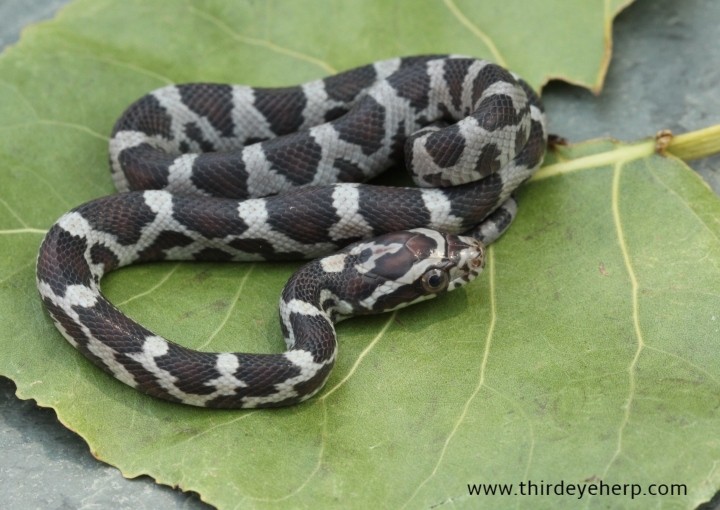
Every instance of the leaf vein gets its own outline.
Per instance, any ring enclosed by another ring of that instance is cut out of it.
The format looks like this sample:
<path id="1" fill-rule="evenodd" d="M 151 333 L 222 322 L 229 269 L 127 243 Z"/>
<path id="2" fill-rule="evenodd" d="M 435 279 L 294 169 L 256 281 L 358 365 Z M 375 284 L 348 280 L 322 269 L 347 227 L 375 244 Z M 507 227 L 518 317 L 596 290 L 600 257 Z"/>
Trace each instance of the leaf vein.
<path id="1" fill-rule="evenodd" d="M 241 35 L 217 18 L 193 7 L 189 6 L 188 10 L 193 14 L 208 21 L 224 32 L 232 38 L 240 42 L 251 46 L 262 47 L 281 54 L 316 65 L 332 75 L 338 73 L 332 66 L 322 60 L 291 49 L 278 45 L 267 40 L 258 39 Z"/>
<path id="2" fill-rule="evenodd" d="M 487 259 L 489 286 L 489 297 L 491 316 L 487 334 L 483 356 L 480 367 L 478 382 L 473 391 L 466 401 L 460 414 L 444 443 L 437 461 L 432 471 L 420 484 L 401 508 L 406 508 L 419 492 L 436 474 L 444 458 L 450 443 L 454 437 L 467 415 L 471 404 L 480 391 L 485 385 L 485 376 L 488 359 L 497 316 L 496 310 L 494 248 L 491 245 L 487 250 Z"/>
<path id="3" fill-rule="evenodd" d="M 181 441 L 165 447 L 156 451 L 156 453 L 177 447 L 181 445 L 189 442 L 209 433 L 209 432 L 218 428 L 227 426 L 237 422 L 259 412 L 258 409 L 244 412 L 238 416 L 226 422 L 216 424 L 204 430 L 186 438 Z"/>
<path id="4" fill-rule="evenodd" d="M 683 197 L 679 195 L 676 191 L 666 184 L 648 163 L 647 159 L 645 162 L 646 167 L 651 175 L 655 178 L 655 180 L 661 184 L 673 195 L 681 202 L 683 206 L 687 208 L 697 219 L 712 235 L 716 240 L 720 241 L 720 237 L 716 231 L 712 229 L 708 223 L 703 219 L 697 213 Z"/>
<path id="5" fill-rule="evenodd" d="M 274 503 L 280 502 L 288 499 L 300 493 L 306 487 L 319 471 L 321 467 L 327 441 L 327 426 L 328 418 L 326 400 L 319 399 L 322 400 L 323 418 L 321 432 L 321 443 L 318 455 L 318 459 L 315 466 L 306 479 L 293 491 L 282 497 L 273 499 L 269 498 L 250 498 L 256 501 Z"/>
<path id="6" fill-rule="evenodd" d="M 397 316 L 399 310 L 395 310 L 391 315 L 380 331 L 360 354 L 351 368 L 342 380 L 332 388 L 323 394 L 319 399 L 324 400 L 328 397 L 340 387 L 346 383 L 355 372 L 358 367 L 366 356 L 375 346 L 384 335 Z"/>
<path id="7" fill-rule="evenodd" d="M 169 85 L 173 85 L 175 82 L 168 77 L 156 72 L 144 68 L 132 63 L 119 60 L 109 57 L 89 54 L 76 50 L 70 50 L 75 52 L 80 57 L 105 63 L 119 67 L 128 69 L 137 73 L 145 75 L 163 82 Z"/>
<path id="8" fill-rule="evenodd" d="M 29 230 L 30 228 L 14 210 L 10 206 L 5 200 L 0 198 L 0 201 L 10 213 L 24 228 L 24 230 Z"/>
<path id="9" fill-rule="evenodd" d="M 128 298 L 122 302 L 115 305 L 117 307 L 125 305 L 130 302 L 134 300 L 145 296 L 153 292 L 159 288 L 174 274 L 181 264 L 177 263 L 160 281 L 149 289 L 145 291 Z"/>
<path id="10" fill-rule="evenodd" d="M 301 492 L 307 486 L 317 473 L 322 465 L 327 438 L 327 424 L 328 420 L 327 409 L 327 397 L 348 381 L 365 357 L 374 347 L 384 335 L 397 316 L 399 310 L 395 310 L 378 333 L 368 345 L 360 354 L 347 375 L 335 386 L 318 398 L 322 405 L 323 413 L 323 418 L 321 436 L 321 444 L 316 465 L 303 483 L 290 493 L 280 498 L 274 499 L 268 499 L 252 498 L 257 501 L 270 502 L 279 502 L 287 499 Z"/>
<path id="11" fill-rule="evenodd" d="M 657 352 L 677 359 L 687 364 L 703 374 L 713 381 L 716 384 L 720 386 L 720 380 L 719 380 L 709 372 L 700 366 L 692 362 L 691 361 L 671 352 L 652 346 L 646 344 L 645 348 L 652 350 Z"/>
<path id="12" fill-rule="evenodd" d="M 21 267 L 14 271 L 9 274 L 0 280 L 0 284 L 2 284 L 10 279 L 14 276 L 23 271 L 27 268 L 31 266 L 35 263 L 35 262 L 34 258 L 28 262 L 22 265 Z"/>
<path id="13" fill-rule="evenodd" d="M 639 322 L 639 304 L 638 300 L 639 288 L 637 279 L 630 258 L 621 219 L 619 207 L 619 199 L 620 179 L 622 174 L 623 162 L 617 162 L 614 168 L 611 198 L 613 216 L 619 245 L 631 284 L 633 322 L 637 345 L 634 355 L 627 369 L 629 380 L 629 390 L 624 407 L 623 418 L 618 429 L 616 450 L 607 465 L 603 474 L 604 479 L 612 465 L 622 452 L 624 430 L 629 422 L 632 404 L 635 397 L 636 387 L 635 369 L 645 344 Z"/>
<path id="14" fill-rule="evenodd" d="M 256 266 L 256 264 L 252 264 L 242 279 L 239 285 L 233 300 L 229 306 L 226 315 L 220 324 L 213 332 L 205 342 L 196 349 L 200 350 L 209 345 L 216 335 L 224 328 L 238 301 L 250 274 Z"/>
<path id="15" fill-rule="evenodd" d="M 457 20 L 486 45 L 492 54 L 494 61 L 498 64 L 507 68 L 507 64 L 491 37 L 484 32 L 476 25 L 467 18 L 457 6 L 453 0 L 443 0 L 444 3 Z"/>
<path id="16" fill-rule="evenodd" d="M 32 121 L 9 124 L 4 126 L 0 126 L 0 129 L 12 129 L 20 127 L 24 127 L 33 126 L 38 124 L 45 125 L 49 125 L 69 128 L 84 132 L 89 134 L 104 141 L 109 141 L 109 137 L 96 132 L 86 126 L 80 124 L 46 119 L 37 119 Z"/>
<path id="17" fill-rule="evenodd" d="M 35 118 L 39 117 L 36 109 L 32 103 L 25 97 L 25 95 L 20 92 L 16 86 L 4 81 L 0 80 L 0 85 L 10 89 L 15 93 L 30 110 Z"/>
<path id="18" fill-rule="evenodd" d="M 50 192 L 59 199 L 67 209 L 72 208 L 71 204 L 57 191 L 56 187 L 51 184 L 46 178 L 34 171 L 27 168 L 24 170 L 35 176 L 38 181 L 42 182 L 46 185 Z"/>

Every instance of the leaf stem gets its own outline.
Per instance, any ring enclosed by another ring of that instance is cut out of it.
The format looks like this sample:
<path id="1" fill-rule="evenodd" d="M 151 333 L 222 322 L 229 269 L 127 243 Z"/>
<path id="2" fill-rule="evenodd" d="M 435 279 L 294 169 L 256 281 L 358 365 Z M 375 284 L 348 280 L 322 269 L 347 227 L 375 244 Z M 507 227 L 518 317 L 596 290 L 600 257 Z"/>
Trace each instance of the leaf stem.
<path id="1" fill-rule="evenodd" d="M 536 181 L 557 175 L 600 166 L 612 165 L 621 162 L 625 162 L 649 156 L 657 151 L 655 138 L 631 144 L 620 144 L 608 151 L 572 159 L 562 161 L 542 167 L 530 180 Z M 720 154 L 720 124 L 706 128 L 675 136 L 665 148 L 666 152 L 684 161 L 689 161 Z"/>
<path id="2" fill-rule="evenodd" d="M 689 161 L 706 157 L 720 153 L 720 124 L 706 128 L 675 136 L 667 148 L 667 152 L 685 161 Z"/>

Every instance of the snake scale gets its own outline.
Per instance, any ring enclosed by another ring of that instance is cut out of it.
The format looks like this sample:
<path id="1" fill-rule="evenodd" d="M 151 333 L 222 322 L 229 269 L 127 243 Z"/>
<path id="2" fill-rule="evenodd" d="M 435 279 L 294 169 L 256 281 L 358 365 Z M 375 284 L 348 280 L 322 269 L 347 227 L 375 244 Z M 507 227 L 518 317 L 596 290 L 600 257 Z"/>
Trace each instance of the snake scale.
<path id="1" fill-rule="evenodd" d="M 112 175 L 119 193 L 83 204 L 61 217 L 44 237 L 37 263 L 37 284 L 44 305 L 63 336 L 97 366 L 135 389 L 170 401 L 215 408 L 275 407 L 298 403 L 316 394 L 326 382 L 338 353 L 334 323 L 352 316 L 389 311 L 445 293 L 474 279 L 484 267 L 484 246 L 506 231 L 517 210 L 511 193 L 535 172 L 543 160 L 547 139 L 544 111 L 537 94 L 516 75 L 492 63 L 462 56 L 430 55 L 385 60 L 293 87 L 269 88 L 200 83 L 167 86 L 147 94 L 129 107 L 115 124 L 110 144 Z M 134 263 L 164 260 L 240 261 L 314 259 L 290 278 L 280 298 L 280 323 L 288 349 L 280 354 L 208 353 L 184 348 L 157 335 L 128 318 L 101 295 L 99 282 L 106 272 Z M 418 187 L 392 188 L 360 184 L 403 160 Z"/>

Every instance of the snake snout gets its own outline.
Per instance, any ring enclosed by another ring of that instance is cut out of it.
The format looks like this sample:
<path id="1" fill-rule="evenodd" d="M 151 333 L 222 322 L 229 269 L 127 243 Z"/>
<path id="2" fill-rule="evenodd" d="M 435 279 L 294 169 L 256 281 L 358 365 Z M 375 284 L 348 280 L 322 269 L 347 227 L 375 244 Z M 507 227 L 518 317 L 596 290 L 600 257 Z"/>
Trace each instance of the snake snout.
<path id="1" fill-rule="evenodd" d="M 449 290 L 463 285 L 471 281 L 479 275 L 485 266 L 485 247 L 481 242 L 474 238 L 465 236 L 451 235 L 447 235 L 447 255 L 449 259 L 453 261 L 455 266 L 451 272 L 451 281 Z"/>

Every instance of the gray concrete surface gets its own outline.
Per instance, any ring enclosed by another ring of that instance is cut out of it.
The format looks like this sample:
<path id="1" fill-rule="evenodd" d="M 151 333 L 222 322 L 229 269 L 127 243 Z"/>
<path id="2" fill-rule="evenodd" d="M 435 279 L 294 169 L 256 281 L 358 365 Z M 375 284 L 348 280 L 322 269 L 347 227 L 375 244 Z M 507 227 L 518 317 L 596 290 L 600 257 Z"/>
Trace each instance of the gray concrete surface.
<path id="1" fill-rule="evenodd" d="M 7 45 L 15 43 L 19 37 L 21 30 L 26 26 L 33 23 L 53 17 L 59 8 L 68 3 L 68 0 L 0 0 L 0 49 Z"/>
<path id="2" fill-rule="evenodd" d="M 557 82 L 550 83 L 543 92 L 552 131 L 574 142 L 608 136 L 628 141 L 653 134 L 661 129 L 672 129 L 676 134 L 720 123 L 720 0 L 638 0 L 616 19 L 614 31 L 615 50 L 603 93 L 597 98 L 584 89 Z M 38 408 L 32 401 L 21 401 L 14 396 L 15 387 L 11 381 L 0 377 L 0 505 L 3 509 L 131 509 L 209 509 L 197 496 L 154 484 L 148 477 L 126 481 L 116 469 L 94 459 L 83 441 L 60 424 L 52 410 Z M 22 28 L 28 24 L 51 17 L 67 0 L 0 0 L 0 48 L 16 41 Z M 720 193 L 720 156 L 691 163 L 693 167 Z M 702 506 L 703 510 L 720 509 L 717 501 Z"/>

